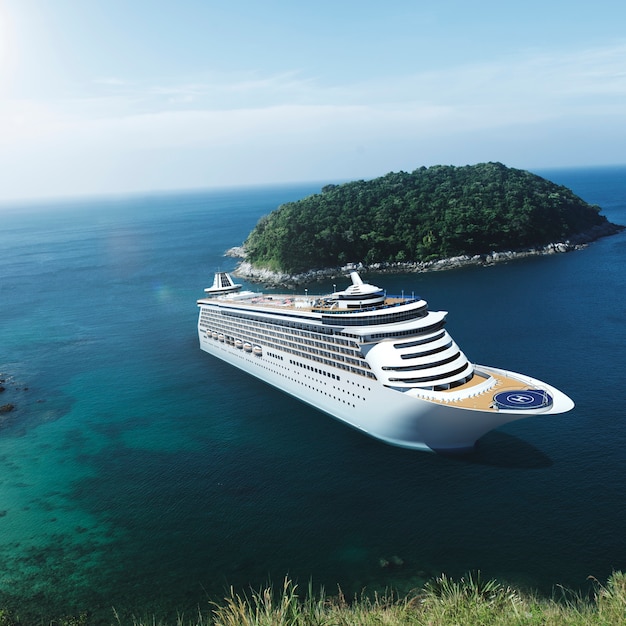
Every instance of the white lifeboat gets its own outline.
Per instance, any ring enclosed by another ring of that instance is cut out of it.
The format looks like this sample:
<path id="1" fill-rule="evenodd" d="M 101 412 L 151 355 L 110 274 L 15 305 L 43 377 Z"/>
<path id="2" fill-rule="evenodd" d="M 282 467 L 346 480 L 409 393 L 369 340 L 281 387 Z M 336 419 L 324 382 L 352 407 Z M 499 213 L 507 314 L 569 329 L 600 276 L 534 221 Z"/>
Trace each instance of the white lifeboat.
<path id="1" fill-rule="evenodd" d="M 261 356 L 262 354 L 262 350 L 261 346 L 255 345 L 252 350 L 254 355 Z"/>
<path id="2" fill-rule="evenodd" d="M 239 349 L 242 349 L 243 347 L 243 341 L 239 339 L 236 339 L 235 342 L 235 347 Z"/>

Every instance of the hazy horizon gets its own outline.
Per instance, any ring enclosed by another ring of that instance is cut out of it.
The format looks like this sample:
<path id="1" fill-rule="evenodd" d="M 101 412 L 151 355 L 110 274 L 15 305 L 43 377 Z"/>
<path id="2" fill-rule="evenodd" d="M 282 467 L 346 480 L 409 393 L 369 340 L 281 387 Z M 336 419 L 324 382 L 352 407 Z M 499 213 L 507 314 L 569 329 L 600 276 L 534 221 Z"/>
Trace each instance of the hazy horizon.
<path id="1" fill-rule="evenodd" d="M 390 172 L 386 172 L 375 176 L 348 179 L 320 180 L 280 181 L 264 183 L 259 183 L 189 187 L 185 188 L 161 188 L 93 192 L 60 195 L 24 197 L 4 199 L 0 196 L 0 211 L 7 209 L 49 206 L 51 208 L 58 204 L 80 204 L 84 201 L 116 202 L 117 200 L 149 198 L 161 196 L 227 192 L 282 187 L 319 186 L 319 192 L 326 184 L 341 184 L 361 180 L 370 180 L 384 176 Z M 614 163 L 616 164 L 594 165 L 558 166 L 542 168 L 520 168 L 543 177 L 549 173 L 597 170 L 617 169 L 626 168 L 626 163 Z M 412 171 L 422 166 L 403 171 Z M 432 164 L 436 166 L 450 164 Z"/>

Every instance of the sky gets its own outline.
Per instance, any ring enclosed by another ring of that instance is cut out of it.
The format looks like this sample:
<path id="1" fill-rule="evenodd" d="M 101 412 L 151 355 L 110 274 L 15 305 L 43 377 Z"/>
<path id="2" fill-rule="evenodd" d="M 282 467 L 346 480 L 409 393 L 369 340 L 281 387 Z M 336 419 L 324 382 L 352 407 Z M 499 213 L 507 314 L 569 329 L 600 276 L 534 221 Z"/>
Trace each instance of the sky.
<path id="1" fill-rule="evenodd" d="M 288 0 L 0 0 L 0 202 L 9 200 L 314 181 L 327 182 L 373 178 L 390 172 L 440 164 L 463 165 L 493 160 L 524 169 L 626 164 L 626 2 L 614 0 L 579 1 L 425 0 L 319 0 L 307 3 Z"/>

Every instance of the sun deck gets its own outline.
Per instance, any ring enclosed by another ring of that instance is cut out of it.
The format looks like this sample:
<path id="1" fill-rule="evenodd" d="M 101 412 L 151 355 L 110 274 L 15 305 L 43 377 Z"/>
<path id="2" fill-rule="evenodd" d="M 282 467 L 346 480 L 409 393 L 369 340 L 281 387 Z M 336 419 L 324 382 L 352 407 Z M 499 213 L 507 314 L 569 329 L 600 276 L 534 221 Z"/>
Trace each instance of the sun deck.
<path id="1" fill-rule="evenodd" d="M 442 404 L 450 404 L 468 409 L 489 410 L 498 410 L 494 401 L 494 397 L 497 393 L 505 391 L 517 391 L 521 392 L 530 390 L 531 386 L 523 381 L 484 368 L 484 372 L 476 371 L 471 380 L 450 390 L 445 390 L 435 393 L 417 394 L 423 397 Z"/>
<path id="2" fill-rule="evenodd" d="M 354 313 L 363 311 L 382 310 L 413 302 L 417 302 L 420 298 L 396 296 L 388 296 L 383 303 L 375 306 L 356 309 L 337 309 L 337 303 L 328 296 L 309 296 L 282 294 L 244 293 L 225 295 L 215 298 L 204 298 L 197 301 L 200 303 L 209 304 L 213 302 L 230 303 L 240 306 L 261 307 L 285 309 L 312 312 L 323 312 Z"/>

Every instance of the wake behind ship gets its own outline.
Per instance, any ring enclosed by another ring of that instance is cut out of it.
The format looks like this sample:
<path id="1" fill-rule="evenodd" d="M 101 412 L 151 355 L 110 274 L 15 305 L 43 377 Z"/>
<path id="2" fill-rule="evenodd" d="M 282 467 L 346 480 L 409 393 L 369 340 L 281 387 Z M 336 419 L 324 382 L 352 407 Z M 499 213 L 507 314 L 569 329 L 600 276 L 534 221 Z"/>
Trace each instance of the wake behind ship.
<path id="1" fill-rule="evenodd" d="M 356 271 L 351 273 L 352 284 L 344 290 L 323 296 L 268 295 L 241 290 L 228 273 L 218 272 L 211 287 L 205 289 L 206 297 L 198 300 L 199 312 L 198 330 L 201 349 L 243 370 L 359 430 L 389 444 L 406 448 L 450 452 L 471 450 L 482 435 L 503 424 L 529 416 L 563 413 L 575 407 L 572 400 L 554 387 L 531 377 L 497 368 L 471 364 L 444 328 L 447 313 L 429 311 L 426 301 L 416 297 L 389 296 L 380 288 L 363 282 Z"/>

